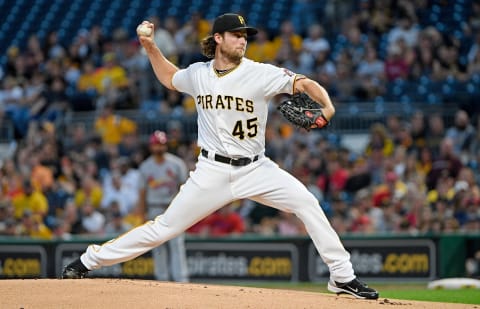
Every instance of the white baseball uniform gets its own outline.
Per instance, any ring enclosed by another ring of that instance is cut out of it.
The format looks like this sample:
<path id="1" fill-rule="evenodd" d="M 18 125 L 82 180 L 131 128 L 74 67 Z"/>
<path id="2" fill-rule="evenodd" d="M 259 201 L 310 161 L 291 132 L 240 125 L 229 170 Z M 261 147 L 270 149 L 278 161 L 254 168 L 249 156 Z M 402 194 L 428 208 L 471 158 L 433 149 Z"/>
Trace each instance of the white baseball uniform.
<path id="1" fill-rule="evenodd" d="M 234 200 L 241 199 L 249 199 L 288 212 L 292 212 L 302 220 L 320 255 L 329 267 L 331 278 L 338 282 L 349 282 L 355 278 L 349 255 L 324 214 L 317 200 L 302 183 L 264 155 L 265 143 L 265 132 L 268 110 L 268 102 L 276 95 L 282 93 L 292 94 L 297 76 L 290 71 L 267 64 L 257 63 L 243 57 L 238 67 L 224 75 L 219 75 L 214 69 L 214 60 L 203 63 L 196 63 L 175 73 L 172 83 L 177 90 L 188 94 L 195 98 L 198 115 L 198 144 L 202 149 L 196 167 L 169 206 L 165 213 L 125 234 L 102 245 L 91 245 L 81 257 L 82 263 L 90 270 L 132 259 L 176 236 L 201 219 Z"/>

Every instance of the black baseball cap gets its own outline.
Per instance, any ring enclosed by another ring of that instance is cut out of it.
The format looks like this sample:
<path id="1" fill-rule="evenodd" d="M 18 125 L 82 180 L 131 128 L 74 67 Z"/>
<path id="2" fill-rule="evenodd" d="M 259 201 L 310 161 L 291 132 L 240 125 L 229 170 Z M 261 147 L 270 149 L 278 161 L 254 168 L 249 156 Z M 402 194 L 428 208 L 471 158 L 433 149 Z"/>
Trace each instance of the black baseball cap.
<path id="1" fill-rule="evenodd" d="M 224 31 L 232 32 L 240 30 L 246 30 L 248 36 L 253 36 L 259 31 L 255 28 L 247 26 L 244 18 L 240 15 L 232 13 L 227 13 L 217 17 L 214 22 L 212 29 L 212 34 L 226 32 Z"/>

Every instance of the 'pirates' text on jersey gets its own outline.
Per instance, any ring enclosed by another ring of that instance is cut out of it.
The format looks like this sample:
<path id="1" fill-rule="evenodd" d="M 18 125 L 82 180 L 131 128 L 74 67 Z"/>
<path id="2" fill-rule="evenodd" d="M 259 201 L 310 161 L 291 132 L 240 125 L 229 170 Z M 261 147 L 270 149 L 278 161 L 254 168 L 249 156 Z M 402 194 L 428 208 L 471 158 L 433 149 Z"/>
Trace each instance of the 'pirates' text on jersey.
<path id="1" fill-rule="evenodd" d="M 217 95 L 216 97 L 212 97 L 212 95 L 197 95 L 197 104 L 200 105 L 199 108 L 208 109 L 227 109 L 229 110 L 234 109 L 237 111 L 244 111 L 252 113 L 253 111 L 253 101 L 246 99 L 237 97 Z"/>
<path id="2" fill-rule="evenodd" d="M 180 70 L 174 75 L 172 82 L 175 88 L 180 91 L 186 93 L 195 98 L 198 115 L 198 122 L 199 130 L 198 143 L 201 148 L 232 157 L 240 157 L 251 156 L 263 153 L 265 146 L 265 130 L 268 113 L 268 102 L 276 95 L 282 93 L 292 94 L 296 75 L 286 70 L 272 65 L 259 63 L 243 58 L 239 66 L 227 74 L 220 76 L 215 73 L 214 66 L 214 60 L 208 62 L 191 64 L 188 68 Z"/>

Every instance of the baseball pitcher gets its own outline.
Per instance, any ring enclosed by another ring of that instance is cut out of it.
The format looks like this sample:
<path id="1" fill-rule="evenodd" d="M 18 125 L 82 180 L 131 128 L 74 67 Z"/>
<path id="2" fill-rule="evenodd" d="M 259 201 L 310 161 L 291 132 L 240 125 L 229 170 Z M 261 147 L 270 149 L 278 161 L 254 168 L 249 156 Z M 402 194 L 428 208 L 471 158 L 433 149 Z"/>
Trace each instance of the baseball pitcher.
<path id="1" fill-rule="evenodd" d="M 129 260 L 146 252 L 179 235 L 194 223 L 227 204 L 238 199 L 249 199 L 280 210 L 294 213 L 304 224 L 319 254 L 330 270 L 329 290 L 335 293 L 347 293 L 359 298 L 378 299 L 379 293 L 356 278 L 349 255 L 322 210 L 317 200 L 300 181 L 282 169 L 265 155 L 265 132 L 269 103 L 275 95 L 304 93 L 316 102 L 319 110 L 309 110 L 295 104 L 289 104 L 289 108 L 308 118 L 309 128 L 320 128 L 326 126 L 335 113 L 335 109 L 325 89 L 313 80 L 272 65 L 254 62 L 244 57 L 248 37 L 256 34 L 257 30 L 246 25 L 245 19 L 240 15 L 228 13 L 216 18 L 210 35 L 202 41 L 202 53 L 213 60 L 192 64 L 184 69 L 180 69 L 166 59 L 153 41 L 154 25 L 146 20 L 140 26 L 139 39 L 147 54 L 158 80 L 167 88 L 189 94 L 195 99 L 198 116 L 198 142 L 201 150 L 195 169 L 163 214 L 116 239 L 100 245 L 90 245 L 79 259 L 66 266 L 62 278 L 82 278 L 91 270 Z M 292 116 L 288 119 L 301 118 Z"/>

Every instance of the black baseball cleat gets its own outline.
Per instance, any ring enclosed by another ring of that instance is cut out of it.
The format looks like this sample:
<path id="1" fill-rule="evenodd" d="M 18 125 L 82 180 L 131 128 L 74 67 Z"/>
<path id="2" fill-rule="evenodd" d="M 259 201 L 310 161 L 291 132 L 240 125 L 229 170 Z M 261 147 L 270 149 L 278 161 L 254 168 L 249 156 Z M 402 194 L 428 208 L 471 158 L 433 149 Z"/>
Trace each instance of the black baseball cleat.
<path id="1" fill-rule="evenodd" d="M 375 290 L 369 287 L 364 283 L 355 278 L 351 281 L 346 283 L 341 283 L 329 280 L 328 285 L 328 290 L 331 292 L 337 293 L 337 295 L 343 293 L 352 295 L 357 298 L 362 299 L 378 299 L 379 293 Z"/>
<path id="2" fill-rule="evenodd" d="M 76 260 L 69 264 L 65 267 L 62 273 L 62 279 L 80 279 L 85 278 L 89 270 L 84 266 L 79 257 Z"/>

